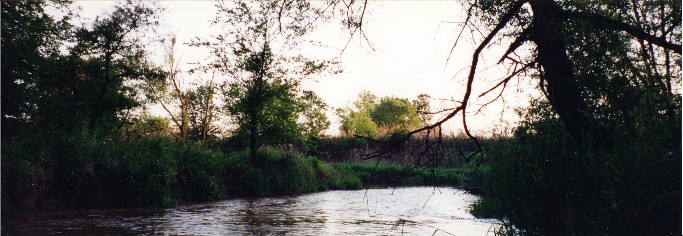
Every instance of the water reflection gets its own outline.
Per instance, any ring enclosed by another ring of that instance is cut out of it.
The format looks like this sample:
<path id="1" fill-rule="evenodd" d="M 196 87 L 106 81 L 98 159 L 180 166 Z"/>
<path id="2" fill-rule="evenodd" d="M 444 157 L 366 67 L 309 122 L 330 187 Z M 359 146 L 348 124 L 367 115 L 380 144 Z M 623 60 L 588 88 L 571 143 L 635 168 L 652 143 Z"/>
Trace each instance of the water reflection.
<path id="1" fill-rule="evenodd" d="M 66 234 L 70 235 L 111 234 L 148 234 L 197 235 L 248 234 L 343 235 L 376 234 L 441 235 L 485 235 L 497 226 L 497 222 L 489 219 L 476 219 L 466 211 L 477 198 L 460 190 L 449 188 L 411 187 L 394 189 L 375 189 L 352 191 L 332 191 L 289 197 L 242 199 L 236 199 L 200 204 L 184 205 L 170 210 L 102 210 L 18 215 L 3 218 L 3 234 Z"/>

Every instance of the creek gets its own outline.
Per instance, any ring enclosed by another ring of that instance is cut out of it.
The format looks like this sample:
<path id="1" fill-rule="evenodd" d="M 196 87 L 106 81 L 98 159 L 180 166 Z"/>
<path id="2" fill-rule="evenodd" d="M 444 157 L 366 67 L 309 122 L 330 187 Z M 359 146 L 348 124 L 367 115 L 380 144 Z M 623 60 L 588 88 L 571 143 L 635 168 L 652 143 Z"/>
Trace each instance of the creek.
<path id="1" fill-rule="evenodd" d="M 36 235 L 55 234 L 78 235 L 142 234 L 165 235 L 230 235 L 241 234 L 264 235 L 280 234 L 297 235 L 485 235 L 492 235 L 494 229 L 500 228 L 500 223 L 492 219 L 478 219 L 468 213 L 469 206 L 479 198 L 459 189 L 443 187 L 401 187 L 346 191 L 330 191 L 293 196 L 258 198 L 241 198 L 195 204 L 183 204 L 173 209 L 121 209 L 87 210 L 23 214 L 3 216 L 2 223 L 2 235 Z"/>

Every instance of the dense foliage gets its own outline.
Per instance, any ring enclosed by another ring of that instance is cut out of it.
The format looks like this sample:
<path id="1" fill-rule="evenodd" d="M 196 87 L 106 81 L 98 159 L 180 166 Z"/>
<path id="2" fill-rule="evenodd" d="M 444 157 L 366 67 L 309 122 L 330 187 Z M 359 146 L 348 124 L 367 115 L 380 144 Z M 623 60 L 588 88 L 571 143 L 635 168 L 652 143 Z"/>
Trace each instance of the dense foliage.
<path id="1" fill-rule="evenodd" d="M 516 130 L 513 142 L 493 146 L 490 150 L 490 169 L 485 170 L 483 187 L 484 197 L 473 208 L 473 214 L 484 217 L 497 217 L 505 220 L 525 234 L 558 234 L 562 233 L 591 234 L 606 232 L 617 234 L 669 234 L 679 230 L 681 202 L 678 196 L 681 184 L 680 139 L 680 122 L 673 124 L 663 122 L 651 124 L 647 132 L 626 136 L 616 137 L 617 142 L 613 150 L 603 151 L 576 148 L 557 116 L 551 111 L 547 101 L 537 99 L 529 109 L 524 110 L 525 120 Z"/>
<path id="2" fill-rule="evenodd" d="M 336 111 L 341 120 L 340 130 L 344 136 L 360 136 L 373 138 L 379 136 L 385 136 L 414 130 L 428 123 L 431 119 L 428 96 L 423 94 L 418 96 L 418 98 L 412 101 L 403 98 L 389 97 L 378 98 L 373 94 L 368 91 L 363 91 L 358 95 L 358 99 L 354 101 L 352 107 L 341 108 Z"/>
<path id="3" fill-rule="evenodd" d="M 235 1 L 225 1 L 217 4 L 219 12 L 212 22 L 213 26 L 222 28 L 222 32 L 207 39 L 197 39 L 192 45 L 210 49 L 214 61 L 200 68 L 206 70 L 214 70 L 228 77 L 223 94 L 227 113 L 236 125 L 235 135 L 249 147 L 253 163 L 258 164 L 256 152 L 262 145 L 293 144 L 311 146 L 310 139 L 315 139 L 330 125 L 324 112 L 327 105 L 311 91 L 300 91 L 300 82 L 309 77 L 318 76 L 325 72 L 331 72 L 336 62 L 310 59 L 296 53 L 299 44 L 307 34 L 315 28 L 315 8 L 307 1 L 297 1 L 282 5 L 275 1 L 263 2 Z"/>
<path id="4" fill-rule="evenodd" d="M 229 197 L 287 195 L 330 189 L 357 189 L 363 187 L 358 178 L 345 172 L 341 173 L 331 166 L 314 158 L 305 158 L 295 154 L 272 149 L 261 150 L 258 154 L 263 161 L 261 168 L 252 167 L 246 152 L 237 152 L 229 154 L 208 150 L 196 144 L 180 145 L 170 136 L 137 139 L 133 141 L 116 141 L 92 140 L 87 134 L 49 139 L 42 135 L 3 145 L 3 189 L 3 212 L 23 211 L 40 209 L 77 208 L 170 207 L 180 202 L 215 200 Z"/>
<path id="5" fill-rule="evenodd" d="M 470 12 L 485 26 L 505 30 L 503 37 L 512 42 L 508 54 L 526 43 L 533 45 L 528 56 L 514 60 L 520 66 L 528 65 L 544 96 L 534 100 L 531 106 L 520 111 L 523 120 L 516 129 L 513 142 L 490 150 L 488 154 L 491 167 L 485 175 L 484 195 L 473 211 L 476 215 L 501 217 L 511 223 L 510 233 L 535 234 L 681 234 L 681 95 L 679 89 L 681 83 L 680 44 L 680 2 L 660 1 L 614 1 L 610 2 L 588 1 L 494 1 L 472 3 Z"/>

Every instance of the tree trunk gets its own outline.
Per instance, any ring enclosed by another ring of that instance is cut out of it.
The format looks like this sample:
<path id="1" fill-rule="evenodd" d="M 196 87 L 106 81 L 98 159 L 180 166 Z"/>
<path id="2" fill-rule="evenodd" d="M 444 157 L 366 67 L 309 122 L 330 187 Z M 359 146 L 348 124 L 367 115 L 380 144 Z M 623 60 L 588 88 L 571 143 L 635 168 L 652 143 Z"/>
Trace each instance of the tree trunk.
<path id="1" fill-rule="evenodd" d="M 255 114 L 251 114 L 250 120 L 249 135 L 249 143 L 250 159 L 251 163 L 254 167 L 258 167 L 259 163 L 257 155 L 258 143 L 257 145 L 258 140 L 257 135 L 257 118 Z"/>
<path id="2" fill-rule="evenodd" d="M 548 99 L 564 124 L 569 134 L 579 147 L 590 147 L 594 149 L 605 149 L 611 146 L 610 138 L 605 131 L 591 116 L 587 110 L 587 103 L 582 97 L 572 70 L 572 64 L 567 55 L 562 29 L 565 18 L 559 6 L 553 0 L 531 0 L 530 3 L 534 16 L 532 24 L 533 30 L 530 35 L 530 40 L 536 44 L 538 62 L 543 68 L 542 79 L 546 81 L 548 85 L 547 89 Z"/>
<path id="3" fill-rule="evenodd" d="M 89 131 L 90 135 L 94 134 L 97 127 L 97 123 L 101 115 L 102 108 L 101 107 L 102 102 L 107 91 L 108 86 L 112 82 L 111 73 L 111 63 L 112 53 L 108 51 L 105 55 L 105 67 L 104 78 L 105 80 L 102 86 L 99 94 L 93 105 L 92 112 L 89 122 Z"/>

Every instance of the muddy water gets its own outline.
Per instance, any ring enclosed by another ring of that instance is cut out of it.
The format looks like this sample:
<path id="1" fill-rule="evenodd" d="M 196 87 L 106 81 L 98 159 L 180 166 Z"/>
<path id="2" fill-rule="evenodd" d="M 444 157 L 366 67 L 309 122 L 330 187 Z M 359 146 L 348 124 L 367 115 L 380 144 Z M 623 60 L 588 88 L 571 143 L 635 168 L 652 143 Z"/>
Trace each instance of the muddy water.
<path id="1" fill-rule="evenodd" d="M 262 235 L 266 234 L 311 235 L 462 235 L 491 235 L 494 229 L 499 227 L 497 221 L 489 219 L 478 219 L 467 213 L 468 208 L 478 198 L 461 190 L 450 188 L 416 187 L 402 188 L 375 189 L 351 191 L 330 191 L 289 197 L 237 199 L 198 204 L 183 205 L 173 209 L 158 210 L 140 209 L 118 210 L 97 210 L 34 214 L 27 214 L 4 217 L 2 234 L 38 235 L 53 234 L 80 235 L 143 234 L 166 235 L 226 235 L 245 234 Z"/>

